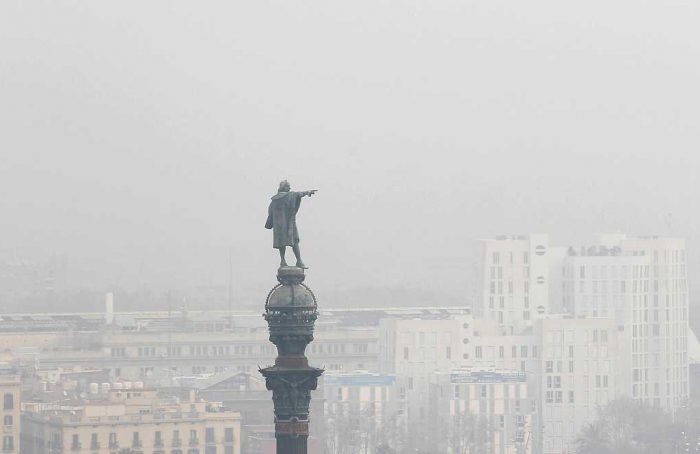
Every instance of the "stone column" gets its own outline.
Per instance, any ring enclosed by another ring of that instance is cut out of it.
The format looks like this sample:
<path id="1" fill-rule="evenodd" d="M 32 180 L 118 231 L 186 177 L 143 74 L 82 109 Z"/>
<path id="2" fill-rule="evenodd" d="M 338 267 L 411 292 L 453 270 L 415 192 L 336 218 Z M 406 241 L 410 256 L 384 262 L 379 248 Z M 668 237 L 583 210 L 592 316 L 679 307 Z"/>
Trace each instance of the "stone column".
<path id="1" fill-rule="evenodd" d="M 277 454 L 306 454 L 309 431 L 309 407 L 312 390 L 316 389 L 318 377 L 323 373 L 322 369 L 310 367 L 305 354 L 306 347 L 313 339 L 314 324 L 318 314 L 316 299 L 310 288 L 303 283 L 305 276 L 303 268 L 294 267 L 281 267 L 278 271 L 278 284 L 272 289 L 267 298 L 264 315 L 269 327 L 270 341 L 276 345 L 278 354 L 274 365 L 260 370 L 261 374 L 265 377 L 267 390 L 273 390 L 273 399 L 275 418 L 275 432 L 277 443 Z"/>

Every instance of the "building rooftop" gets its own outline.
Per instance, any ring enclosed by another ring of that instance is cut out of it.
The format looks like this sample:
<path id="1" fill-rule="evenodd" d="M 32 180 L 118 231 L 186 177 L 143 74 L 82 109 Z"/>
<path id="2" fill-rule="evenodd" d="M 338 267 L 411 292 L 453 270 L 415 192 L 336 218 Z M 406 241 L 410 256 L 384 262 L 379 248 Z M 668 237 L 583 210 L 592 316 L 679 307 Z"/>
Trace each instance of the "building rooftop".
<path id="1" fill-rule="evenodd" d="M 188 399 L 182 399 L 172 396 L 161 396 L 155 389 L 111 389 L 105 393 L 87 394 L 67 394 L 59 401 L 49 402 L 29 401 L 23 402 L 22 408 L 26 415 L 35 419 L 40 419 L 59 424 L 106 424 L 178 421 L 184 422 L 212 418 L 240 418 L 238 412 L 226 410 L 220 402 L 207 402 L 197 398 L 194 392 L 189 393 Z"/>
<path id="2" fill-rule="evenodd" d="M 138 332 L 166 332 L 170 331 L 187 332 L 229 332 L 241 329 L 267 329 L 265 322 L 257 311 L 236 312 L 218 311 L 202 311 L 172 312 L 115 312 L 113 328 L 117 331 Z M 470 307 L 415 307 L 407 308 L 395 307 L 373 308 L 327 309 L 319 311 L 320 315 L 319 325 L 365 328 L 377 324 L 380 318 L 410 318 L 443 319 L 459 315 L 469 315 Z M 16 314 L 0 316 L 0 332 L 36 332 L 87 331 L 92 332 L 107 328 L 104 313 L 72 313 L 70 314 Z"/>

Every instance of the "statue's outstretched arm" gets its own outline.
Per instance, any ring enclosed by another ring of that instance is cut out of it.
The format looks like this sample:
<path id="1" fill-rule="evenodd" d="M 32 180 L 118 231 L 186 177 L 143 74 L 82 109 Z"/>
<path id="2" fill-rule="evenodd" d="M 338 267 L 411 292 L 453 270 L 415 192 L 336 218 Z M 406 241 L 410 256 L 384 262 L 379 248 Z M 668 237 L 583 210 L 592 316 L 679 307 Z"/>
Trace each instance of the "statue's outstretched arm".
<path id="1" fill-rule="evenodd" d="M 318 190 L 308 190 L 310 191 L 305 191 L 301 192 L 301 196 L 303 197 L 306 196 L 310 196 L 314 195 L 317 191 Z"/>

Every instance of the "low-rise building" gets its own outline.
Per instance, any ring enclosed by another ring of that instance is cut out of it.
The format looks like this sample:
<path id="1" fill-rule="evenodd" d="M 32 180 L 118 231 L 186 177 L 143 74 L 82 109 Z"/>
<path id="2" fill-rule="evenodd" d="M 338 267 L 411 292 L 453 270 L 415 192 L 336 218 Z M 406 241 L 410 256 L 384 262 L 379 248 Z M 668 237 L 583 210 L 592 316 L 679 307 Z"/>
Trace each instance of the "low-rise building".
<path id="1" fill-rule="evenodd" d="M 0 410 L 0 415 L 2 418 L 2 453 L 19 453 L 20 427 L 20 404 L 21 390 L 20 378 L 13 369 L 5 368 L 0 368 L 0 396 L 2 396 L 2 406 Z"/>
<path id="2" fill-rule="evenodd" d="M 396 375 L 400 383 L 400 397 L 406 400 L 405 427 L 424 424 L 427 420 L 429 378 L 432 373 L 451 370 L 465 365 L 470 358 L 467 352 L 472 333 L 472 318 L 468 315 L 455 315 L 451 317 L 429 317 L 424 315 L 409 319 L 388 318 L 380 320 L 379 333 L 379 361 L 380 373 Z"/>
<path id="3" fill-rule="evenodd" d="M 107 454 L 126 452 L 133 453 L 166 454 L 240 454 L 240 416 L 238 412 L 225 410 L 219 403 L 207 402 L 196 398 L 193 391 L 187 399 L 159 397 L 155 390 L 133 388 L 127 389 L 116 385 L 106 393 L 90 395 L 86 398 L 73 397 L 67 400 L 50 403 L 38 402 L 25 402 L 23 406 L 21 440 L 23 453 L 29 454 L 78 453 Z"/>
<path id="4" fill-rule="evenodd" d="M 396 443 L 391 434 L 396 433 L 396 424 L 398 415 L 403 413 L 402 405 L 404 401 L 400 399 L 398 385 L 395 376 L 388 374 L 379 374 L 359 371 L 354 373 L 338 374 L 326 374 L 323 378 L 323 385 L 327 431 L 326 440 L 326 452 L 351 452 L 361 454 L 378 452 L 382 446 L 390 446 Z"/>
<path id="5" fill-rule="evenodd" d="M 531 390 L 525 373 L 509 371 L 484 371 L 463 369 L 445 373 L 434 373 L 431 378 L 431 404 L 430 418 L 432 441 L 436 452 L 451 453 L 476 452 L 487 452 L 495 454 L 528 454 L 533 452 L 533 427 L 536 396 Z"/>
<path id="6" fill-rule="evenodd" d="M 618 326 L 614 318 L 575 318 L 560 316 L 552 316 L 535 321 L 534 333 L 541 350 L 536 383 L 538 393 L 537 426 L 541 429 L 536 441 L 542 454 L 575 453 L 575 441 L 582 427 L 594 420 L 598 408 L 622 394 L 625 363 L 622 359 L 622 333 L 618 331 Z"/>
<path id="7" fill-rule="evenodd" d="M 199 397 L 209 401 L 222 402 L 225 407 L 237 409 L 241 416 L 241 450 L 247 454 L 265 454 L 275 449 L 276 443 L 274 435 L 274 420 L 273 403 L 271 399 L 271 392 L 267 390 L 264 378 L 259 373 L 233 372 L 227 371 L 207 377 L 181 377 L 176 380 L 181 389 L 196 389 Z M 310 407 L 310 436 L 308 442 L 308 454 L 320 453 L 318 446 L 324 438 L 326 419 L 324 415 L 323 391 L 322 387 L 323 379 L 321 379 L 317 390 L 313 391 Z"/>

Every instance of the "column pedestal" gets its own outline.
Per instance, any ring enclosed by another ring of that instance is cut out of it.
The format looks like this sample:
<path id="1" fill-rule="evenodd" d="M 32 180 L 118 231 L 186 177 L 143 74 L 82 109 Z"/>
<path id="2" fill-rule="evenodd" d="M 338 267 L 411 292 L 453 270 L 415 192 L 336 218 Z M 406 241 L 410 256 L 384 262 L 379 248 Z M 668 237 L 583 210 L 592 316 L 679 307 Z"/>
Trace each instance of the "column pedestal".
<path id="1" fill-rule="evenodd" d="M 275 365 L 259 370 L 265 378 L 267 389 L 273 391 L 273 399 L 275 418 L 275 434 L 277 442 L 277 454 L 306 454 L 309 431 L 309 406 L 311 398 L 311 391 L 316 389 L 318 377 L 323 373 L 322 369 L 310 367 L 305 354 L 306 347 L 313 339 L 314 324 L 317 317 L 317 306 L 316 299 L 310 288 L 303 284 L 305 277 L 303 269 L 294 267 L 282 267 L 277 271 L 279 284 L 272 289 L 266 301 L 264 317 L 268 323 L 271 341 L 276 345 L 278 352 Z"/>

